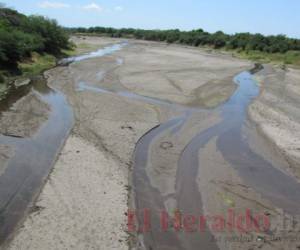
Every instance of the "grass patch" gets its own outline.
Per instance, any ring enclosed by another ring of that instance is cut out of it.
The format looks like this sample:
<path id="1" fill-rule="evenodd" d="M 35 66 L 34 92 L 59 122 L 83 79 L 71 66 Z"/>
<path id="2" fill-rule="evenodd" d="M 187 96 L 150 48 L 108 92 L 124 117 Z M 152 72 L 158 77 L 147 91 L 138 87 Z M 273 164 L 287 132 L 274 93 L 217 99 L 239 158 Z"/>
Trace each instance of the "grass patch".
<path id="1" fill-rule="evenodd" d="M 71 48 L 73 49 L 66 50 L 62 50 L 62 52 L 65 57 L 69 57 L 77 55 L 77 52 L 76 48 Z"/>
<path id="2" fill-rule="evenodd" d="M 66 56 L 68 57 L 73 56 L 90 52 L 99 49 L 99 45 L 97 44 L 79 43 L 81 44 L 75 45 L 71 49 L 67 50 L 62 50 L 62 53 Z"/>
<path id="3" fill-rule="evenodd" d="M 19 63 L 19 69 L 21 70 L 22 74 L 23 77 L 27 77 L 39 74 L 43 71 L 50 68 L 55 66 L 56 64 L 56 59 L 54 56 L 47 54 L 41 55 L 37 53 L 33 53 L 31 58 L 27 61 L 22 61 L 24 62 Z"/>
<path id="4" fill-rule="evenodd" d="M 66 50 L 62 50 L 63 55 L 67 57 L 69 57 L 77 55 L 81 53 L 83 52 L 81 51 L 88 51 L 92 46 L 88 44 L 84 43 L 82 43 L 75 46 L 74 46 L 70 49 Z"/>
<path id="5" fill-rule="evenodd" d="M 77 49 L 88 49 L 93 48 L 93 45 L 91 44 L 85 43 L 81 43 L 77 45 Z"/>
<path id="6" fill-rule="evenodd" d="M 300 67 L 300 52 L 298 51 L 289 51 L 285 53 L 269 53 L 257 51 L 241 51 L 243 52 L 234 51 L 234 55 L 240 58 L 247 59 L 263 63 L 272 63 L 286 65 L 292 65 Z"/>
<path id="7" fill-rule="evenodd" d="M 45 70 L 49 69 L 55 66 L 56 64 L 56 58 L 53 56 L 48 54 L 44 54 L 42 55 L 35 52 L 33 52 L 31 58 L 21 62 L 18 65 L 19 71 L 20 69 L 21 74 L 16 75 L 10 72 L 6 71 L 0 71 L 0 100 L 4 99 L 8 92 L 9 91 L 11 82 L 12 82 L 19 79 L 25 79 L 39 74 Z M 6 77 L 3 76 L 6 75 Z"/>

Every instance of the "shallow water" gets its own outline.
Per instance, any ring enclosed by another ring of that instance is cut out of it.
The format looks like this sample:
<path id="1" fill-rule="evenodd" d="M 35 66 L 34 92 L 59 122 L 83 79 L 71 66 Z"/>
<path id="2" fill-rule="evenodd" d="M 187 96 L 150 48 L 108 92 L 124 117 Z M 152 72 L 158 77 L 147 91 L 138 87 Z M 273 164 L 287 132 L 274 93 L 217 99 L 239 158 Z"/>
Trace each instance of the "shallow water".
<path id="1" fill-rule="evenodd" d="M 227 161 L 235 168 L 246 184 L 253 188 L 278 207 L 291 214 L 299 214 L 300 210 L 300 184 L 293 178 L 278 170 L 278 166 L 273 165 L 261 156 L 253 152 L 250 148 L 246 138 L 243 135 L 242 130 L 247 119 L 247 110 L 250 103 L 259 93 L 259 89 L 249 72 L 243 72 L 236 76 L 234 80 L 238 85 L 237 89 L 227 102 L 210 112 L 219 112 L 221 115 L 221 122 L 195 135 L 182 151 L 178 162 L 176 178 L 176 192 L 171 196 L 176 198 L 177 208 L 182 214 L 189 214 L 196 215 L 203 214 L 203 206 L 197 182 L 198 171 L 198 167 L 201 167 L 201 159 L 199 160 L 199 151 L 213 138 L 217 137 L 217 147 Z M 191 110 L 189 116 L 183 116 L 169 121 L 155 128 L 141 138 L 136 147 L 134 162 L 133 180 L 136 206 L 138 210 L 148 209 L 155 212 L 151 214 L 151 221 L 152 227 L 149 232 L 141 234 L 145 245 L 149 249 L 159 249 L 163 246 L 167 249 L 204 249 L 211 250 L 218 249 L 217 243 L 212 241 L 213 237 L 209 231 L 198 233 L 179 233 L 172 230 L 165 232 L 161 232 L 160 225 L 159 216 L 157 211 L 166 210 L 164 203 L 165 197 L 160 193 L 158 189 L 152 186 L 150 178 L 147 174 L 146 168 L 151 152 L 149 145 L 155 141 L 163 134 L 168 135 L 171 129 L 177 133 L 182 133 L 177 127 L 185 123 L 195 110 Z M 139 217 L 140 224 L 143 224 L 142 218 Z M 159 166 L 151 166 L 155 169 L 159 169 Z M 172 242 L 176 242 L 175 246 Z"/>
<path id="2" fill-rule="evenodd" d="M 13 232 L 15 227 L 22 219 L 26 212 L 32 204 L 32 202 L 39 192 L 49 173 L 59 152 L 71 129 L 73 124 L 73 113 L 63 94 L 49 88 L 46 84 L 45 80 L 41 80 L 37 83 L 33 84 L 32 91 L 41 98 L 44 102 L 48 104 L 51 110 L 48 120 L 42 126 L 34 136 L 30 138 L 17 138 L 0 135 L 0 144 L 9 145 L 14 149 L 14 156 L 9 160 L 5 171 L 0 177 L 0 244 Z"/>
<path id="3" fill-rule="evenodd" d="M 13 106 L 14 103 L 32 91 L 42 99 L 51 109 L 48 120 L 39 129 L 34 136 L 27 138 L 19 138 L 0 135 L 0 144 L 11 146 L 14 150 L 14 156 L 9 159 L 5 172 L 0 177 L 0 244 L 3 244 L 12 234 L 17 226 L 22 220 L 33 204 L 32 203 L 39 193 L 49 174 L 53 166 L 58 154 L 61 150 L 64 143 L 68 136 L 74 121 L 73 112 L 64 95 L 60 92 L 47 87 L 46 80 L 41 78 L 37 81 L 35 81 L 31 84 L 15 89 L 14 87 L 8 96 L 0 105 L 0 111 L 6 111 Z M 68 62 L 77 62 L 91 58 L 104 56 L 120 50 L 126 43 L 112 45 L 88 54 L 64 59 Z M 86 89 L 87 87 L 83 85 L 78 87 Z M 121 59 L 116 63 L 122 63 Z"/>
<path id="4" fill-rule="evenodd" d="M 277 206 L 290 213 L 294 214 L 300 211 L 300 198 L 299 194 L 300 186 L 294 179 L 288 176 L 262 157 L 251 150 L 247 141 L 242 132 L 246 120 L 247 109 L 252 100 L 259 94 L 259 89 L 249 72 L 243 72 L 235 78 L 238 88 L 228 101 L 210 112 L 219 112 L 222 118 L 219 123 L 195 135 L 182 151 L 178 163 L 174 168 L 177 169 L 175 192 L 172 196 L 176 200 L 179 210 L 185 214 L 203 214 L 203 205 L 196 181 L 198 173 L 198 166 L 201 167 L 198 157 L 199 152 L 212 138 L 217 137 L 217 147 L 227 161 L 233 166 L 248 185 L 254 188 Z M 0 136 L 0 144 L 12 145 L 17 153 L 9 162 L 6 171 L 0 178 L 0 242 L 4 241 L 13 231 L 15 227 L 22 219 L 34 199 L 38 194 L 49 173 L 58 154 L 73 124 L 73 113 L 64 96 L 60 93 L 49 88 L 43 81 L 33 87 L 35 93 L 41 97 L 43 101 L 50 105 L 51 111 L 49 119 L 32 138 L 17 138 Z M 156 212 L 152 214 L 151 220 L 152 226 L 150 232 L 142 234 L 142 243 L 149 249 L 203 249 L 212 250 L 219 248 L 213 241 L 211 233 L 207 231 L 201 234 L 178 234 L 173 231 L 161 232 L 160 227 L 160 219 L 158 211 L 166 210 L 165 199 L 158 189 L 152 186 L 150 178 L 147 174 L 146 168 L 150 155 L 150 145 L 163 134 L 180 134 L 184 125 L 197 109 L 180 106 L 180 111 L 184 114 L 154 128 L 141 138 L 136 146 L 134 157 L 134 163 L 133 182 L 136 208 L 141 210 L 146 208 Z M 178 109 L 179 105 L 166 101 L 139 95 L 126 91 L 114 92 L 80 82 L 76 91 L 90 91 L 103 94 L 114 94 L 148 103 L 167 106 L 174 109 Z M 69 62 L 76 62 L 96 57 L 105 56 L 121 49 L 126 43 L 111 46 L 86 55 L 65 59 Z M 2 107 L 7 110 L 15 100 Z M 121 58 L 116 61 L 119 66 L 124 62 Z M 98 74 L 99 78 L 103 77 L 103 71 Z M 28 93 L 28 89 L 24 88 L 24 94 Z M 142 216 L 137 218 L 142 222 Z"/>
<path id="5" fill-rule="evenodd" d="M 242 130 L 245 126 L 248 106 L 259 93 L 259 89 L 250 72 L 243 72 L 234 78 L 238 88 L 227 102 L 209 111 L 221 113 L 221 122 L 195 135 L 182 151 L 178 162 L 177 171 L 175 187 L 176 191 L 172 196 L 176 199 L 178 209 L 185 214 L 203 214 L 203 206 L 196 178 L 198 174 L 198 166 L 201 167 L 201 163 L 198 158 L 199 152 L 212 138 L 217 137 L 217 147 L 227 161 L 235 168 L 246 183 L 272 202 L 277 206 L 292 214 L 297 214 L 300 210 L 300 196 L 296 196 L 300 190 L 300 186 L 297 181 L 284 173 L 261 156 L 252 151 L 247 140 L 243 135 Z M 150 147 L 162 134 L 178 134 L 182 133 L 181 129 L 194 112 L 198 112 L 197 108 L 184 107 L 170 102 L 125 91 L 114 92 L 100 87 L 92 86 L 84 82 L 80 82 L 77 90 L 106 94 L 114 94 L 148 103 L 167 106 L 182 111 L 183 115 L 173 119 L 153 129 L 140 139 L 136 146 L 134 161 L 133 183 L 135 198 L 135 203 L 137 210 L 149 209 L 153 211 L 161 211 L 166 210 L 165 204 L 166 198 L 160 193 L 158 189 L 152 186 L 150 178 L 147 174 L 146 168 L 149 160 Z M 149 249 L 197 249 L 201 247 L 210 250 L 218 249 L 217 244 L 212 241 L 213 237 L 209 231 L 200 234 L 184 234 L 171 231 L 161 233 L 160 224 L 160 215 L 156 213 L 151 213 L 151 227 L 150 232 L 142 234 L 142 243 Z M 142 215 L 138 215 L 138 219 L 142 225 Z M 117 64 L 123 63 L 117 59 Z"/>
<path id="6" fill-rule="evenodd" d="M 239 87 L 236 92 L 222 108 L 223 121 L 220 123 L 221 131 L 217 133 L 217 148 L 219 149 L 226 161 L 230 163 L 235 168 L 246 183 L 272 202 L 276 206 L 293 215 L 300 214 L 300 184 L 297 180 L 280 170 L 280 163 L 275 161 L 272 163 L 267 161 L 263 156 L 252 151 L 247 140 L 242 131 L 247 115 L 247 109 L 252 99 L 259 94 L 259 90 L 257 86 L 249 73 L 245 72 L 235 77 Z"/>
<path id="7" fill-rule="evenodd" d="M 66 58 L 62 60 L 61 60 L 60 64 L 66 64 L 76 62 L 78 62 L 89 59 L 94 58 L 100 57 L 111 54 L 122 49 L 122 48 L 128 44 L 127 42 L 124 42 L 120 44 L 115 44 L 93 52 L 88 53 L 83 55 Z M 119 64 L 123 62 L 122 59 L 118 59 L 117 62 Z"/>

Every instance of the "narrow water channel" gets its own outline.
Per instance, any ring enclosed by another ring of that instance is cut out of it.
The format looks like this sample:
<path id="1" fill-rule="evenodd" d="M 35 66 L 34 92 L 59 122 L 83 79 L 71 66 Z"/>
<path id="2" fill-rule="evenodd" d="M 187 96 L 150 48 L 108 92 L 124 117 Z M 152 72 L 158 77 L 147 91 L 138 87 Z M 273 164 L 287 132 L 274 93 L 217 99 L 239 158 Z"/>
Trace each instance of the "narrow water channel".
<path id="1" fill-rule="evenodd" d="M 222 115 L 220 122 L 194 136 L 181 152 L 177 167 L 175 191 L 172 195 L 176 201 L 178 212 L 187 215 L 203 215 L 203 207 L 201 195 L 197 182 L 198 171 L 201 166 L 201 158 L 199 161 L 199 151 L 213 138 L 217 137 L 217 148 L 222 154 L 225 159 L 236 170 L 246 183 L 270 201 L 276 206 L 293 215 L 300 212 L 300 185 L 295 179 L 280 171 L 278 166 L 273 165 L 261 156 L 251 150 L 243 131 L 247 117 L 247 110 L 250 103 L 259 93 L 259 89 L 249 72 L 243 72 L 236 76 L 234 80 L 239 87 L 228 101 L 210 112 L 218 112 Z M 180 134 L 182 132 L 175 127 L 188 121 L 187 115 L 171 120 L 153 129 L 142 137 L 136 146 L 134 162 L 133 180 L 136 208 L 139 212 L 148 209 L 151 213 L 151 226 L 148 232 L 140 233 L 145 249 L 183 249 L 194 250 L 199 249 L 214 250 L 218 248 L 211 233 L 207 230 L 203 232 L 190 233 L 178 232 L 171 228 L 167 232 L 161 230 L 160 211 L 166 211 L 164 195 L 156 187 L 152 186 L 151 176 L 148 175 L 146 169 L 152 152 L 149 147 L 161 138 L 161 134 L 170 135 L 171 128 Z M 143 214 L 137 217 L 141 226 L 145 223 Z M 152 164 L 162 164 L 151 162 L 153 168 L 160 168 Z M 197 111 L 191 111 L 191 116 Z"/>
<path id="2" fill-rule="evenodd" d="M 201 162 L 198 157 L 200 151 L 212 138 L 217 137 L 217 147 L 224 157 L 238 172 L 244 181 L 276 205 L 293 214 L 300 210 L 300 186 L 298 182 L 281 171 L 261 156 L 251 150 L 247 141 L 243 135 L 242 129 L 247 118 L 247 109 L 252 100 L 259 94 L 259 89 L 249 72 L 243 72 L 234 79 L 239 87 L 227 102 L 212 110 L 221 114 L 221 121 L 207 129 L 195 134 L 182 150 L 178 161 L 173 167 L 177 172 L 173 196 L 176 201 L 178 210 L 185 214 L 203 214 L 203 208 L 201 192 L 198 188 L 196 180 Z M 33 86 L 33 92 L 52 108 L 49 118 L 32 138 L 17 138 L 0 135 L 0 144 L 12 146 L 15 150 L 15 156 L 9 160 L 6 170 L 0 178 L 0 244 L 11 235 L 17 224 L 21 221 L 41 189 L 51 170 L 59 152 L 73 125 L 73 113 L 63 94 L 48 87 L 44 81 Z M 178 233 L 173 230 L 161 231 L 159 211 L 167 210 L 165 206 L 165 198 L 156 187 L 152 186 L 151 178 L 146 170 L 151 157 L 151 148 L 156 140 L 163 136 L 183 133 L 181 128 L 197 110 L 189 107 L 180 107 L 183 116 L 176 117 L 154 128 L 144 135 L 137 143 L 134 156 L 133 184 L 136 208 L 140 210 L 147 209 L 151 210 L 151 229 L 142 235 L 142 242 L 147 249 L 200 249 L 213 250 L 219 248 L 212 240 L 211 232 L 207 231 L 201 234 L 186 234 Z M 178 109 L 178 105 L 166 101 L 139 95 L 127 91 L 115 92 L 88 85 L 87 83 L 80 82 L 77 91 L 90 91 L 102 94 L 115 94 L 120 96 L 158 105 L 166 105 L 172 108 Z M 105 56 L 121 49 L 125 44 L 110 46 L 96 52 L 81 56 L 66 59 L 67 62 L 75 62 L 95 57 Z M 140 224 L 142 224 L 142 217 L 138 217 Z M 117 62 L 122 65 L 122 60 Z"/>
<path id="3" fill-rule="evenodd" d="M 0 177 L 0 243 L 3 243 L 12 233 L 17 224 L 20 222 L 32 204 L 32 202 L 38 194 L 46 179 L 55 161 L 57 156 L 73 125 L 73 113 L 63 94 L 48 87 L 45 79 L 41 79 L 30 87 L 34 94 L 39 96 L 42 101 L 49 105 L 51 111 L 48 119 L 33 137 L 27 138 L 18 138 L 0 135 L 0 144 L 11 146 L 14 151 L 14 156 L 9 159 L 5 172 Z"/>
<path id="4" fill-rule="evenodd" d="M 248 185 L 252 187 L 275 205 L 292 214 L 297 214 L 300 210 L 300 196 L 296 195 L 300 192 L 300 186 L 297 181 L 280 170 L 280 166 L 275 166 L 276 162 L 271 163 L 250 149 L 249 144 L 243 133 L 243 129 L 247 120 L 247 110 L 250 103 L 259 93 L 259 89 L 250 72 L 242 72 L 233 79 L 238 86 L 234 93 L 227 102 L 209 111 L 221 113 L 221 121 L 198 134 L 196 133 L 183 149 L 177 163 L 173 168 L 177 169 L 175 191 L 171 196 L 175 197 L 177 208 L 182 214 L 203 214 L 203 207 L 201 193 L 197 186 L 196 179 L 201 162 L 198 157 L 200 151 L 212 138 L 217 137 L 217 147 L 225 159 L 235 169 Z M 163 136 L 184 133 L 181 129 L 192 116 L 199 111 L 195 108 L 183 107 L 166 101 L 139 95 L 126 91 L 115 92 L 80 82 L 77 91 L 89 91 L 104 94 L 113 94 L 157 105 L 165 105 L 172 109 L 182 110 L 182 116 L 176 117 L 163 124 L 154 128 L 144 135 L 137 143 L 134 156 L 133 183 L 136 209 L 141 212 L 145 209 L 151 211 L 151 227 L 148 232 L 141 233 L 142 243 L 146 249 L 197 249 L 204 248 L 208 250 L 218 249 L 217 245 L 213 240 L 213 235 L 208 231 L 197 234 L 188 234 L 175 232 L 171 230 L 162 232 L 161 225 L 160 211 L 166 211 L 166 198 L 157 187 L 152 186 L 152 177 L 148 175 L 147 168 L 151 159 L 151 146 Z M 144 214 L 139 214 L 138 219 L 142 225 Z"/>
<path id="5" fill-rule="evenodd" d="M 64 95 L 58 91 L 48 87 L 46 80 L 42 78 L 38 78 L 39 80 L 25 86 L 12 90 L 6 99 L 1 102 L 0 111 L 5 111 L 12 107 L 15 102 L 32 91 L 37 96 L 50 107 L 50 114 L 48 119 L 39 129 L 36 134 L 29 138 L 18 138 L 10 136 L 5 136 L 0 134 L 0 145 L 7 145 L 12 147 L 14 151 L 14 156 L 9 160 L 4 173 L 0 177 L 0 245 L 12 236 L 13 232 L 23 219 L 33 205 L 33 202 L 39 193 L 45 182 L 56 160 L 59 153 L 73 126 L 74 121 L 73 112 Z M 64 59 L 65 64 L 86 60 L 91 58 L 100 57 L 107 55 L 122 49 L 128 43 L 124 42 L 119 44 L 114 44 L 90 53 L 85 54 Z M 122 63 L 119 59 L 117 63 Z"/>

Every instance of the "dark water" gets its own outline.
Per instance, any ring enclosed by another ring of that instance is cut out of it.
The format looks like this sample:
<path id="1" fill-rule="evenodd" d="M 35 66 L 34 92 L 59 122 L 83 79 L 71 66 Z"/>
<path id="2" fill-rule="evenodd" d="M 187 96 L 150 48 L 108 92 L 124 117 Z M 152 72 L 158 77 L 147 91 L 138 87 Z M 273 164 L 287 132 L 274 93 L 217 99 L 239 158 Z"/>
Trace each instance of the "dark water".
<path id="1" fill-rule="evenodd" d="M 179 210 L 185 214 L 203 214 L 203 204 L 196 180 L 201 162 L 198 158 L 198 153 L 213 137 L 217 137 L 217 146 L 224 157 L 238 172 L 245 182 L 271 201 L 277 206 L 292 214 L 297 214 L 300 210 L 300 198 L 299 194 L 300 186 L 294 179 L 288 176 L 262 157 L 250 149 L 247 139 L 243 136 L 242 129 L 245 125 L 248 105 L 259 94 L 259 90 L 250 73 L 244 71 L 235 78 L 238 88 L 228 101 L 216 109 L 221 113 L 221 122 L 195 135 L 182 151 L 178 165 L 173 168 L 177 168 L 176 185 L 176 191 L 173 195 L 177 202 Z M 60 93 L 49 88 L 43 81 L 33 86 L 33 91 L 41 97 L 43 101 L 50 105 L 51 111 L 49 119 L 32 138 L 17 138 L 0 136 L 0 144 L 10 145 L 15 148 L 15 156 L 9 161 L 7 169 L 0 179 L 0 243 L 3 243 L 22 219 L 41 189 L 67 136 L 73 124 L 73 113 L 64 96 Z M 219 248 L 212 240 L 212 236 L 209 231 L 199 234 L 180 234 L 173 231 L 161 232 L 159 212 L 166 210 L 164 203 L 165 199 L 157 188 L 152 187 L 146 171 L 146 166 L 149 159 L 149 149 L 152 143 L 161 135 L 167 133 L 173 134 L 180 133 L 182 127 L 195 110 L 179 107 L 183 112 L 182 116 L 173 119 L 153 129 L 140 139 L 136 146 L 134 160 L 133 184 L 134 188 L 136 207 L 139 211 L 145 208 L 152 210 L 151 217 L 152 226 L 150 232 L 142 234 L 143 238 L 142 242 L 147 249 L 201 249 L 212 250 Z M 113 92 L 81 82 L 78 87 L 77 91 L 91 91 L 101 93 L 114 93 L 127 98 L 137 99 L 143 102 L 169 106 L 175 108 L 179 108 L 170 102 L 138 95 L 127 91 Z M 110 54 L 121 49 L 125 44 L 117 44 L 90 54 L 72 58 L 67 62 L 74 62 Z M 2 106 L 2 110 L 6 110 L 18 99 L 14 96 L 22 96 L 29 92 L 32 88 L 25 87 L 17 92 Z M 143 219 L 140 214 L 139 221 Z"/>
<path id="2" fill-rule="evenodd" d="M 8 162 L 6 170 L 0 177 L 0 243 L 3 243 L 12 233 L 17 224 L 19 223 L 32 204 L 32 202 L 38 194 L 46 179 L 62 146 L 68 135 L 73 124 L 73 113 L 66 100 L 62 94 L 51 89 L 47 85 L 43 79 L 33 85 L 31 90 L 50 106 L 51 110 L 49 118 L 47 121 L 32 138 L 17 138 L 0 135 L 0 144 L 9 145 L 14 149 L 14 156 Z"/>
<path id="3" fill-rule="evenodd" d="M 247 110 L 250 103 L 259 93 L 259 89 L 249 72 L 243 72 L 233 79 L 239 87 L 226 103 L 210 112 L 221 112 L 221 122 L 200 133 L 195 135 L 182 151 L 177 167 L 176 186 L 176 192 L 173 196 L 177 202 L 179 211 L 184 214 L 203 215 L 203 204 L 196 180 L 198 173 L 198 166 L 201 167 L 201 162 L 198 158 L 199 152 L 213 137 L 217 137 L 217 147 L 227 161 L 235 168 L 246 183 L 272 202 L 277 206 L 292 214 L 297 214 L 300 210 L 300 196 L 296 195 L 300 192 L 299 182 L 277 169 L 281 166 L 275 166 L 251 150 L 247 141 L 242 132 L 247 118 Z M 115 92 L 81 82 L 78 87 L 78 91 L 90 91 L 98 93 L 114 93 L 124 97 L 135 99 L 143 102 L 168 106 L 175 109 L 179 109 L 183 112 L 182 116 L 171 120 L 152 129 L 137 142 L 134 157 L 134 163 L 133 182 L 135 198 L 136 211 L 143 211 L 146 207 L 151 213 L 151 227 L 149 232 L 140 233 L 142 237 L 141 243 L 148 249 L 199 249 L 214 250 L 219 248 L 213 240 L 213 236 L 208 230 L 200 233 L 180 233 L 170 230 L 162 233 L 160 221 L 160 212 L 166 210 L 165 205 L 166 197 L 162 196 L 158 189 L 152 186 L 146 171 L 146 167 L 149 160 L 150 147 L 153 142 L 163 134 L 169 133 L 171 135 L 181 132 L 182 127 L 197 109 L 185 108 L 166 101 L 139 95 L 126 91 Z M 137 214 L 140 225 L 143 225 L 143 213 Z"/>
<path id="4" fill-rule="evenodd" d="M 169 121 L 155 128 L 150 131 L 138 141 L 136 147 L 134 161 L 133 184 L 136 198 L 135 201 L 136 211 L 143 211 L 143 209 L 150 209 L 151 213 L 151 227 L 150 232 L 145 233 L 143 243 L 148 249 L 184 249 L 177 234 L 168 231 L 162 233 L 160 225 L 160 211 L 165 210 L 164 203 L 164 199 L 158 190 L 152 186 L 146 172 L 146 164 L 147 166 L 149 148 L 153 140 L 162 133 L 163 133 L 167 130 L 173 129 L 179 126 L 182 118 L 178 118 Z M 143 213 L 137 217 L 141 226 L 143 223 Z"/>
<path id="5" fill-rule="evenodd" d="M 248 142 L 242 131 L 245 125 L 247 118 L 247 110 L 250 103 L 259 93 L 259 89 L 249 72 L 243 72 L 235 77 L 234 81 L 238 84 L 238 88 L 228 101 L 212 112 L 220 111 L 222 120 L 217 124 L 195 135 L 182 151 L 178 165 L 173 168 L 177 168 L 176 185 L 176 193 L 173 195 L 176 199 L 178 208 L 181 213 L 196 215 L 203 214 L 203 206 L 201 197 L 196 180 L 198 173 L 198 168 L 201 167 L 201 159 L 198 158 L 200 150 L 213 138 L 217 137 L 217 147 L 224 157 L 237 171 L 244 180 L 244 182 L 253 188 L 278 207 L 291 214 L 300 214 L 300 184 L 294 179 L 278 169 L 279 166 L 273 165 L 261 156 L 251 150 Z M 187 121 L 188 116 L 183 116 L 178 118 L 171 120 L 155 128 L 141 138 L 136 147 L 134 162 L 133 182 L 134 188 L 136 207 L 139 210 L 146 208 L 152 211 L 151 218 L 152 227 L 149 232 L 141 233 L 146 249 L 202 249 L 211 250 L 218 249 L 217 244 L 212 241 L 213 237 L 209 231 L 193 233 L 186 233 L 180 234 L 171 230 L 167 232 L 162 232 L 159 222 L 159 211 L 166 210 L 164 206 L 164 198 L 157 188 L 152 187 L 146 172 L 146 167 L 150 152 L 149 145 L 158 138 L 160 134 L 167 134 L 172 130 L 180 133 L 178 127 Z M 138 218 L 141 225 L 144 223 L 140 215 Z"/>
<path id="6" fill-rule="evenodd" d="M 9 145 L 15 150 L 14 155 L 9 161 L 6 170 L 0 177 L 0 245 L 10 238 L 16 227 L 22 220 L 29 210 L 40 191 L 47 178 L 62 147 L 69 134 L 74 122 L 73 112 L 64 95 L 58 91 L 52 89 L 47 86 L 45 79 L 38 78 L 29 85 L 23 86 L 19 88 L 12 88 L 7 98 L 0 103 L 0 111 L 5 111 L 12 107 L 15 102 L 32 91 L 51 107 L 50 115 L 48 119 L 33 137 L 29 138 L 18 138 L 0 135 L 0 144 Z M 112 45 L 91 53 L 64 59 L 68 63 L 81 61 L 110 54 L 119 50 L 128 44 L 124 42 L 125 43 Z M 118 64 L 122 63 L 122 60 L 117 60 Z"/>
<path id="7" fill-rule="evenodd" d="M 270 200 L 276 206 L 293 215 L 300 214 L 300 183 L 280 170 L 280 162 L 268 162 L 263 156 L 252 151 L 247 140 L 243 135 L 242 129 L 246 116 L 247 108 L 252 99 L 259 94 L 258 88 L 253 81 L 250 74 L 242 73 L 236 79 L 239 85 L 239 89 L 222 109 L 223 121 L 220 125 L 223 131 L 218 133 L 217 146 L 223 155 L 226 161 L 230 162 L 233 167 L 237 170 L 246 183 L 252 187 L 266 198 Z"/>
<path id="8" fill-rule="evenodd" d="M 24 96 L 28 94 L 31 90 L 31 86 L 29 85 L 25 85 L 18 88 L 17 88 L 13 85 L 12 85 L 9 90 L 5 97 L 5 98 L 0 101 L 0 116 L 2 112 L 6 111 L 13 106 L 14 103 Z"/>

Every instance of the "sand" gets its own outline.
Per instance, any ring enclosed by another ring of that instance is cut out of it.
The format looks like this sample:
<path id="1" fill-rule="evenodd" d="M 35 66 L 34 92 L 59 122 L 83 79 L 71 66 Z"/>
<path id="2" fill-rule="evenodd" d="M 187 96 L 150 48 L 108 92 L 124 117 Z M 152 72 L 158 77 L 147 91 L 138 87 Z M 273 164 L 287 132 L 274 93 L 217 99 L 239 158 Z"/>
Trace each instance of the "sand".
<path id="1" fill-rule="evenodd" d="M 235 90 L 235 86 L 232 82 L 232 76 L 237 73 L 252 65 L 248 62 L 234 59 L 228 56 L 220 55 L 216 56 L 194 48 L 185 48 L 178 46 L 170 46 L 165 44 L 153 43 L 148 44 L 146 43 L 138 42 L 127 49 L 120 52 L 120 56 L 124 58 L 125 64 L 116 71 L 120 81 L 124 87 L 139 94 L 162 99 L 185 105 L 208 107 L 215 106 L 228 98 Z"/>
<path id="2" fill-rule="evenodd" d="M 249 113 L 250 117 L 257 125 L 258 129 L 271 143 L 275 145 L 279 152 L 290 163 L 283 170 L 299 179 L 300 177 L 300 70 L 289 68 L 285 71 L 278 67 L 272 67 L 266 65 L 264 70 L 257 76 L 259 82 L 262 86 L 262 91 L 260 97 L 250 106 Z"/>
<path id="3" fill-rule="evenodd" d="M 125 187 L 127 183 L 122 171 L 116 162 L 112 160 L 94 146 L 81 138 L 72 135 L 68 140 L 51 175 L 48 180 L 34 208 L 34 210 L 29 216 L 21 229 L 21 232 L 12 243 L 10 249 L 127 249 L 126 242 L 127 235 L 124 230 L 126 226 L 127 193 Z"/>
<path id="4" fill-rule="evenodd" d="M 4 145 L 0 145 L 0 163 L 1 161 L 0 168 L 0 174 L 1 176 L 4 172 L 7 166 L 7 161 L 8 161 L 10 157 L 12 157 L 14 153 L 12 148 L 10 146 Z"/>
<path id="5" fill-rule="evenodd" d="M 88 36 L 90 37 L 82 36 L 72 36 L 70 40 L 76 45 L 75 52 L 73 52 L 77 55 L 88 53 L 92 51 L 95 51 L 109 45 L 117 43 L 121 40 L 119 39 L 113 38 L 99 39 L 98 37 Z"/>
<path id="6" fill-rule="evenodd" d="M 216 138 L 211 140 L 199 154 L 199 160 L 201 163 L 199 170 L 197 179 L 199 189 L 201 192 L 204 204 L 204 211 L 207 216 L 213 216 L 217 215 L 227 219 L 229 209 L 233 209 L 236 219 L 240 214 L 245 215 L 247 209 L 250 209 L 252 215 L 266 215 L 270 223 L 270 230 L 271 234 L 256 231 L 254 225 L 248 233 L 243 233 L 238 230 L 236 226 L 234 230 L 229 230 L 228 227 L 224 230 L 219 232 L 215 230 L 213 231 L 218 245 L 221 249 L 230 249 L 234 250 L 243 249 L 262 249 L 266 250 L 277 249 L 297 249 L 300 240 L 297 236 L 299 233 L 299 227 L 287 228 L 292 223 L 298 223 L 296 218 L 291 218 L 280 209 L 275 207 L 272 203 L 262 197 L 260 193 L 256 192 L 253 187 L 248 186 L 239 176 L 235 170 L 226 162 L 221 153 L 217 150 L 216 143 Z M 260 221 L 260 228 L 262 229 L 263 223 Z M 283 226 L 285 219 L 286 227 Z M 293 238 L 298 240 L 288 240 Z"/>
<path id="7" fill-rule="evenodd" d="M 17 102 L 10 109 L 5 112 L 3 112 L 0 118 L 0 133 L 3 135 L 23 138 L 33 136 L 43 123 L 47 120 L 49 112 L 49 108 L 47 104 L 40 100 L 39 96 L 34 93 L 35 92 L 30 92 L 29 94 L 22 98 Z"/>

